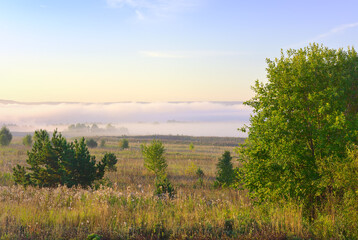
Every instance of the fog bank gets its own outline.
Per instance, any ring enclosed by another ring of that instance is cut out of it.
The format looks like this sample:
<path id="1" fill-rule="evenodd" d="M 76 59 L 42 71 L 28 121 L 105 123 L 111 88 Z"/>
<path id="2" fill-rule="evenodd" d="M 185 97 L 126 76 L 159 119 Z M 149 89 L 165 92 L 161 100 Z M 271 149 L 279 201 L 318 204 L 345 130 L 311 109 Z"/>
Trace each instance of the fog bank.
<path id="1" fill-rule="evenodd" d="M 0 101 L 0 124 L 9 126 L 12 131 L 32 131 L 36 129 L 42 128 L 50 130 L 57 128 L 61 131 L 67 130 L 70 124 L 85 123 L 89 126 L 94 123 L 105 128 L 106 124 L 110 123 L 116 128 L 110 129 L 100 134 L 111 135 L 123 134 L 123 129 L 127 129 L 126 134 L 134 135 L 151 134 L 163 134 L 203 136 L 242 136 L 236 129 L 248 123 L 249 117 L 251 113 L 251 109 L 240 102 L 157 102 L 149 103 L 131 102 L 109 103 L 25 103 Z M 96 134 L 86 129 L 87 134 Z"/>

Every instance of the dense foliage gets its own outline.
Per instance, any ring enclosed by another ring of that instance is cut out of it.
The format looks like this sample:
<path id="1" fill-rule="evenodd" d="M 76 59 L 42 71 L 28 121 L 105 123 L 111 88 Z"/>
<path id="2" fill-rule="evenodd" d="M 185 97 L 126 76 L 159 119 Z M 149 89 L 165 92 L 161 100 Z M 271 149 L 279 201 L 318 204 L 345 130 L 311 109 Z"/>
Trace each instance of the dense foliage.
<path id="1" fill-rule="evenodd" d="M 268 80 L 266 84 L 257 82 L 253 89 L 256 94 L 254 98 L 244 104 L 253 107 L 253 113 L 251 117 L 247 143 L 238 151 L 242 154 L 240 160 L 243 165 L 240 178 L 255 199 L 262 200 L 282 198 L 291 199 L 304 204 L 313 214 L 315 206 L 320 206 L 330 195 L 343 196 L 347 191 L 346 187 L 338 184 L 339 180 L 342 176 L 341 166 L 350 166 L 352 159 L 347 155 L 358 142 L 358 122 L 357 118 L 358 106 L 358 56 L 354 48 L 349 48 L 346 52 L 342 49 L 328 49 L 315 43 L 303 49 L 295 50 L 289 49 L 286 55 L 282 52 L 281 57 L 273 61 L 268 59 L 267 76 Z M 357 185 L 357 176 L 353 174 L 350 183 Z"/>
<path id="2" fill-rule="evenodd" d="M 31 151 L 28 152 L 28 158 L 26 161 L 29 167 L 26 167 L 18 165 L 13 169 L 15 183 L 20 184 L 25 186 L 29 185 L 43 187 L 55 187 L 59 185 L 65 185 L 69 187 L 80 185 L 80 186 L 85 187 L 89 186 L 96 180 L 102 179 L 107 166 L 112 168 L 116 162 L 115 156 L 105 154 L 104 158 L 100 162 L 96 162 L 95 157 L 90 155 L 84 139 L 83 137 L 80 141 L 75 140 L 73 143 L 68 143 L 66 139 L 55 131 L 51 139 L 45 130 L 40 130 L 35 132 L 34 137 L 34 143 Z"/>
<path id="3" fill-rule="evenodd" d="M 106 166 L 106 169 L 110 171 L 116 171 L 117 169 L 115 165 L 116 165 L 118 160 L 117 160 L 116 156 L 112 153 L 106 153 L 103 158 L 102 161 Z"/>
<path id="4" fill-rule="evenodd" d="M 165 150 L 164 146 L 161 141 L 157 140 L 153 140 L 150 145 L 141 144 L 141 151 L 143 155 L 144 159 L 144 165 L 148 170 L 153 171 L 156 176 L 165 175 L 167 166 L 168 166 L 164 155 L 165 154 Z"/>
<path id="5" fill-rule="evenodd" d="M 217 186 L 228 187 L 231 185 L 232 185 L 234 178 L 234 172 L 233 165 L 231 161 L 232 159 L 231 155 L 229 151 L 225 151 L 219 160 L 217 164 L 217 169 L 215 185 Z"/>
<path id="6" fill-rule="evenodd" d="M 3 126 L 0 131 L 0 145 L 3 146 L 8 146 L 10 143 L 12 139 L 12 135 L 10 131 L 7 127 Z"/>

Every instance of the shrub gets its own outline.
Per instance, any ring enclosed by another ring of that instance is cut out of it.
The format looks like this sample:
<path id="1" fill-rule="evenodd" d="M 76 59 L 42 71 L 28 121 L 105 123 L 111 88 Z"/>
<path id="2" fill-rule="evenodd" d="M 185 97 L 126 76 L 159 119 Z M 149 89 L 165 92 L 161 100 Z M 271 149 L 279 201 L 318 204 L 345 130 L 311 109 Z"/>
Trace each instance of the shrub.
<path id="1" fill-rule="evenodd" d="M 89 148 L 96 148 L 98 146 L 97 142 L 93 139 L 92 138 L 88 140 L 87 139 L 86 143 Z"/>
<path id="2" fill-rule="evenodd" d="M 107 140 L 102 139 L 100 143 L 100 147 L 103 147 L 101 148 L 105 147 L 106 141 Z"/>
<path id="3" fill-rule="evenodd" d="M 169 196 L 169 198 L 173 198 L 175 194 L 175 190 L 166 175 L 164 176 L 157 176 L 155 179 L 155 189 L 154 194 L 158 196 L 162 195 L 167 193 Z"/>
<path id="4" fill-rule="evenodd" d="M 3 126 L 0 131 L 0 145 L 3 146 L 8 146 L 10 143 L 12 139 L 12 135 L 9 129 L 5 126 Z"/>
<path id="5" fill-rule="evenodd" d="M 203 178 L 205 175 L 203 171 L 199 166 L 196 172 L 196 176 L 199 178 Z"/>
<path id="6" fill-rule="evenodd" d="M 128 140 L 124 138 L 125 139 L 121 139 L 119 143 L 119 148 L 122 150 L 129 148 L 129 141 Z"/>
<path id="7" fill-rule="evenodd" d="M 34 143 L 31 151 L 28 152 L 28 158 L 26 161 L 29 167 L 26 167 L 18 165 L 13 168 L 14 179 L 16 184 L 20 184 L 25 186 L 29 185 L 43 187 L 55 187 L 58 185 L 64 185 L 70 187 L 79 185 L 85 187 L 91 186 L 94 181 L 102 179 L 104 175 L 105 168 L 108 166 L 109 162 L 114 162 L 115 160 L 108 161 L 108 158 L 113 158 L 113 156 L 104 155 L 106 156 L 100 162 L 96 162 L 95 157 L 90 155 L 84 139 L 83 137 L 80 141 L 75 140 L 73 143 L 68 143 L 64 137 L 55 130 L 53 134 L 52 139 L 50 139 L 49 134 L 44 130 L 35 131 L 34 138 Z"/>
<path id="8" fill-rule="evenodd" d="M 186 175 L 195 176 L 196 174 L 196 172 L 198 168 L 197 164 L 196 164 L 192 161 L 190 159 L 188 164 L 187 162 L 185 169 L 185 173 Z"/>
<path id="9" fill-rule="evenodd" d="M 22 139 L 23 145 L 27 146 L 31 146 L 32 144 L 32 136 L 29 134 L 28 134 Z"/>
<path id="10" fill-rule="evenodd" d="M 203 170 L 199 167 L 198 166 L 196 173 L 197 178 L 198 176 L 198 181 L 201 186 L 203 185 L 203 178 L 205 175 Z"/>

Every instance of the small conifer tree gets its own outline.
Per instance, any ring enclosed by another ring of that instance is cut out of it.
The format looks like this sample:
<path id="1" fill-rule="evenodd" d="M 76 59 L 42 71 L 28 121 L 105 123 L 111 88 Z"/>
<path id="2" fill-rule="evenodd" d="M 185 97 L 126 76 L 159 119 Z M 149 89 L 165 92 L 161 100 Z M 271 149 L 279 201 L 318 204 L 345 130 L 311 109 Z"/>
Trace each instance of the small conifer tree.
<path id="1" fill-rule="evenodd" d="M 205 175 L 203 170 L 199 167 L 198 166 L 196 173 L 197 178 L 198 176 L 198 182 L 200 185 L 201 187 L 203 184 L 203 178 Z"/>
<path id="2" fill-rule="evenodd" d="M 217 165 L 217 171 L 215 185 L 224 187 L 228 187 L 233 183 L 234 177 L 234 171 L 232 161 L 231 163 L 232 158 L 229 151 L 225 151 L 221 158 L 219 158 L 219 161 Z"/>
<path id="3" fill-rule="evenodd" d="M 116 171 L 117 169 L 115 165 L 116 165 L 117 161 L 117 160 L 116 156 L 112 153 L 106 153 L 104 157 L 103 156 L 103 161 L 106 165 L 106 169 L 108 169 L 108 171 Z"/>
<path id="4" fill-rule="evenodd" d="M 155 187 L 156 185 L 155 195 L 160 195 L 164 193 L 168 193 L 170 198 L 174 197 L 175 192 L 174 188 L 167 177 L 166 171 L 167 165 L 168 167 L 165 157 L 164 158 L 165 149 L 161 141 L 157 140 L 153 140 L 151 144 L 147 146 L 148 145 L 141 145 L 141 150 L 144 157 L 144 166 L 149 170 L 154 172 L 155 176 Z"/>
<path id="5" fill-rule="evenodd" d="M 161 141 L 157 140 L 153 140 L 151 144 L 147 146 L 148 145 L 141 145 L 141 150 L 144 157 L 144 165 L 148 170 L 153 171 L 156 176 L 162 176 L 166 174 L 166 169 L 168 165 L 164 156 L 165 152 L 165 149 Z"/>

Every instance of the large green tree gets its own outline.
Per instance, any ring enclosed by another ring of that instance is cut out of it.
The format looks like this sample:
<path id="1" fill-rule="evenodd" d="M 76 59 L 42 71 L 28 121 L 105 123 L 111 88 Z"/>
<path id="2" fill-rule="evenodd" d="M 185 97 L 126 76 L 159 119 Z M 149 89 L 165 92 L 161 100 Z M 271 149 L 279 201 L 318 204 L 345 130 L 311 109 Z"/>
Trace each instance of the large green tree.
<path id="1" fill-rule="evenodd" d="M 117 162 L 115 156 L 106 153 L 102 161 L 96 162 L 95 157 L 90 155 L 84 137 L 79 141 L 75 140 L 73 143 L 69 143 L 63 136 L 55 131 L 51 139 L 46 130 L 40 130 L 35 132 L 34 137 L 34 143 L 31 151 L 28 152 L 28 158 L 26 162 L 30 166 L 26 167 L 18 165 L 13 169 L 15 182 L 25 186 L 30 185 L 42 187 L 55 187 L 58 185 L 65 185 L 70 187 L 79 185 L 85 187 L 91 186 L 94 181 L 103 178 L 106 167 L 110 167 Z M 111 162 L 107 160 L 111 158 Z"/>
<path id="2" fill-rule="evenodd" d="M 328 194 L 339 192 L 334 179 L 336 167 L 349 160 L 346 149 L 357 143 L 358 129 L 357 113 L 358 109 L 358 56 L 354 48 L 342 49 L 330 49 L 316 44 L 312 44 L 307 47 L 297 50 L 291 49 L 274 60 L 267 59 L 267 83 L 261 83 L 257 81 L 253 89 L 256 95 L 249 101 L 245 103 L 253 108 L 253 112 L 248 129 L 248 138 L 246 144 L 239 149 L 243 166 L 240 170 L 240 177 L 254 199 L 262 200 L 282 198 L 294 200 L 302 203 L 311 210 L 325 199 Z"/>

